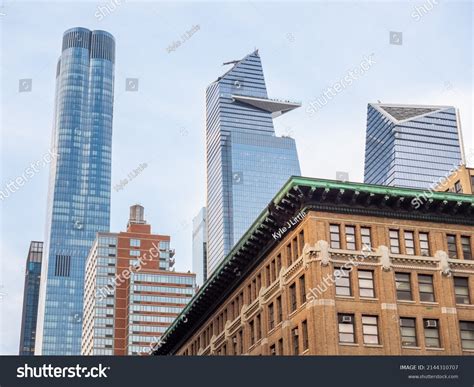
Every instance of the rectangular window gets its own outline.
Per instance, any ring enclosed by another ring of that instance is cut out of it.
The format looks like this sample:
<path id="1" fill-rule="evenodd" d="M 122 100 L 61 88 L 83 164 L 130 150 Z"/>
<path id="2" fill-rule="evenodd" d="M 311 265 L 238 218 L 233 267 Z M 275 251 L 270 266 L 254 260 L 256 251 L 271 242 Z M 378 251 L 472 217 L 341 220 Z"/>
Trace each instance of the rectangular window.
<path id="1" fill-rule="evenodd" d="M 267 265 L 265 269 L 265 286 L 268 287 L 269 287 L 272 282 L 271 278 L 270 265 Z"/>
<path id="2" fill-rule="evenodd" d="M 470 304 L 469 286 L 468 279 L 467 277 L 454 277 L 455 297 L 457 305 L 458 304 Z"/>
<path id="3" fill-rule="evenodd" d="M 461 183 L 458 179 L 458 181 L 456 181 L 454 187 L 455 193 L 461 193 L 463 192 Z"/>
<path id="4" fill-rule="evenodd" d="M 304 244 L 305 246 L 304 230 L 301 230 L 298 237 L 299 247 L 299 252 L 301 256 L 303 254 Z"/>
<path id="5" fill-rule="evenodd" d="M 140 250 L 130 250 L 130 256 L 135 257 L 139 257 L 140 255 Z"/>
<path id="6" fill-rule="evenodd" d="M 378 324 L 378 320 L 377 316 L 362 316 L 363 339 L 365 344 L 379 344 Z"/>
<path id="7" fill-rule="evenodd" d="M 425 301 L 434 302 L 435 300 L 434 291 L 433 280 L 433 276 L 431 275 L 418 274 L 419 291 L 420 295 L 420 301 Z"/>
<path id="8" fill-rule="evenodd" d="M 420 255 L 423 256 L 430 256 L 429 239 L 429 235 L 428 233 L 420 232 L 419 235 L 420 251 Z"/>
<path id="9" fill-rule="evenodd" d="M 262 339 L 262 331 L 261 316 L 259 313 L 256 318 L 256 323 L 257 337 L 257 341 Z"/>
<path id="10" fill-rule="evenodd" d="M 288 244 L 286 248 L 287 262 L 287 266 L 289 266 L 291 265 L 293 261 L 292 258 L 292 253 L 291 244 L 292 243 Z"/>
<path id="11" fill-rule="evenodd" d="M 270 346 L 270 354 L 271 356 L 275 356 L 277 355 L 276 351 L 276 347 L 275 344 L 274 344 Z"/>
<path id="12" fill-rule="evenodd" d="M 292 252 L 293 261 L 298 259 L 299 255 L 298 254 L 298 241 L 296 236 L 293 240 L 292 244 L 293 254 Z"/>
<path id="13" fill-rule="evenodd" d="M 389 231 L 390 243 L 390 249 L 391 253 L 398 254 L 400 254 L 400 250 L 399 231 L 397 230 L 391 230 Z"/>
<path id="14" fill-rule="evenodd" d="M 440 348 L 439 324 L 439 321 L 435 319 L 424 319 L 425 344 L 426 347 L 433 348 Z"/>
<path id="15" fill-rule="evenodd" d="M 368 227 L 361 227 L 361 236 L 362 250 L 366 251 L 370 251 L 372 247 L 371 236 L 371 229 Z"/>
<path id="16" fill-rule="evenodd" d="M 374 284 L 374 272 L 370 270 L 358 270 L 358 277 L 359 293 L 360 297 L 368 297 L 373 298 L 375 297 Z"/>
<path id="17" fill-rule="evenodd" d="M 338 314 L 338 320 L 339 342 L 342 343 L 355 343 L 355 335 L 354 314 Z"/>
<path id="18" fill-rule="evenodd" d="M 278 347 L 277 354 L 279 355 L 283 355 L 284 353 L 283 337 L 282 339 L 281 337 L 278 341 Z"/>
<path id="19" fill-rule="evenodd" d="M 400 318 L 400 322 L 401 336 L 402 346 L 413 347 L 417 347 L 416 326 L 416 318 Z"/>
<path id="20" fill-rule="evenodd" d="M 395 273 L 395 274 L 397 297 L 398 300 L 412 300 L 411 285 L 411 277 L 409 273 Z"/>
<path id="21" fill-rule="evenodd" d="M 275 280 L 277 276 L 276 271 L 275 260 L 272 260 L 270 267 L 271 280 L 270 283 L 273 283 Z"/>
<path id="22" fill-rule="evenodd" d="M 138 239 L 130 239 L 130 246 L 133 247 L 140 247 L 141 243 L 142 242 Z"/>
<path id="23" fill-rule="evenodd" d="M 299 353 L 299 335 L 298 328 L 294 328 L 291 332 L 293 348 L 293 353 L 294 355 L 298 355 Z"/>
<path id="24" fill-rule="evenodd" d="M 405 246 L 405 253 L 408 255 L 415 255 L 414 233 L 413 231 L 406 231 L 404 232 Z"/>
<path id="25" fill-rule="evenodd" d="M 281 264 L 281 254 L 278 254 L 277 258 L 276 259 L 276 278 L 278 278 L 281 270 L 282 265 Z"/>
<path id="26" fill-rule="evenodd" d="M 290 299 L 290 307 L 291 312 L 295 311 L 297 308 L 297 301 L 296 288 L 296 284 L 294 283 L 289 287 Z"/>
<path id="27" fill-rule="evenodd" d="M 354 226 L 346 226 L 345 228 L 346 248 L 346 249 L 351 250 L 355 250 L 356 248 L 355 228 Z"/>
<path id="28" fill-rule="evenodd" d="M 448 253 L 449 258 L 456 259 L 458 258 L 457 244 L 456 241 L 456 235 L 447 235 Z"/>
<path id="29" fill-rule="evenodd" d="M 474 322 L 470 321 L 461 321 L 459 322 L 460 326 L 460 330 L 462 349 L 467 350 L 474 350 Z"/>
<path id="30" fill-rule="evenodd" d="M 275 327 L 274 314 L 274 305 L 272 302 L 268 307 L 268 316 L 269 330 L 271 330 Z"/>
<path id="31" fill-rule="evenodd" d="M 330 247 L 335 249 L 339 249 L 341 248 L 340 239 L 340 229 L 339 225 L 330 224 Z"/>
<path id="32" fill-rule="evenodd" d="M 352 294 L 350 276 L 350 271 L 346 269 L 341 267 L 342 268 L 334 268 L 334 274 L 336 290 L 336 295 L 345 296 L 351 296 Z"/>
<path id="33" fill-rule="evenodd" d="M 306 302 L 306 290 L 305 281 L 305 277 L 303 274 L 299 279 L 300 297 L 300 303 L 303 304 Z"/>
<path id="34" fill-rule="evenodd" d="M 255 343 L 255 325 L 253 320 L 249 323 L 250 337 L 250 345 L 254 345 Z"/>
<path id="35" fill-rule="evenodd" d="M 471 247 L 471 238 L 467 236 L 461 236 L 461 242 L 463 254 L 463 258 L 466 260 L 471 260 L 473 259 Z"/>
<path id="36" fill-rule="evenodd" d="M 280 295 L 276 300 L 277 306 L 277 323 L 283 322 L 282 321 L 282 317 L 283 313 L 282 308 L 282 300 Z"/>
<path id="37" fill-rule="evenodd" d="M 305 319 L 302 323 L 302 327 L 303 343 L 303 351 L 307 350 L 309 348 L 308 335 L 308 325 L 306 320 Z"/>

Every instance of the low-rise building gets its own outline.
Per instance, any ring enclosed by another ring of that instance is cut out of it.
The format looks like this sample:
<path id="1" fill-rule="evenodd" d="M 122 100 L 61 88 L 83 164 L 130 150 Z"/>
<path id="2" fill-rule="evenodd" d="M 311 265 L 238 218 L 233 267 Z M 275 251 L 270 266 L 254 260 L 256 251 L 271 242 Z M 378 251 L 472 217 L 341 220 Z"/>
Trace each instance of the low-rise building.
<path id="1" fill-rule="evenodd" d="M 464 165 L 462 165 L 458 168 L 438 185 L 436 189 L 438 191 L 452 192 L 456 193 L 467 194 L 474 194 L 474 168 L 469 168 Z"/>
<path id="2" fill-rule="evenodd" d="M 171 326 L 155 349 L 154 355 L 470 355 L 474 354 L 474 197 L 435 191 L 427 201 L 420 200 L 420 190 L 306 178 L 293 177 L 279 192 Z"/>

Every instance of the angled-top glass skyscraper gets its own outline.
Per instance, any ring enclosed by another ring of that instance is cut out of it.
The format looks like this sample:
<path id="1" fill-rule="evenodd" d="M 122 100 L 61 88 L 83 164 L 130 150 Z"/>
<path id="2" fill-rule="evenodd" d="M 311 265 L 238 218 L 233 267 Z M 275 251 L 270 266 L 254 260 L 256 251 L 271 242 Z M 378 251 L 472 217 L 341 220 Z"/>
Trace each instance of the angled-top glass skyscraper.
<path id="1" fill-rule="evenodd" d="M 300 175 L 300 170 L 295 141 L 288 137 L 276 137 L 273 124 L 273 118 L 299 107 L 299 103 L 277 100 L 268 98 L 260 56 L 257 50 L 242 59 L 226 63 L 234 65 L 231 69 L 208 86 L 206 92 L 206 133 L 207 181 L 208 263 L 207 272 L 209 277 L 221 261 L 291 175 Z"/>
<path id="2" fill-rule="evenodd" d="M 454 107 L 446 106 L 401 105 L 377 103 L 370 103 L 368 107 L 365 158 L 364 183 L 377 184 L 402 187 L 426 189 L 436 185 L 441 177 L 447 177 L 452 169 L 459 165 L 463 157 L 462 139 L 458 112 Z"/>
<path id="3" fill-rule="evenodd" d="M 50 170 L 45 246 L 43 261 L 35 354 L 48 355 L 79 355 L 81 348 L 81 339 L 85 261 L 98 231 L 109 231 L 110 220 L 111 170 L 111 156 L 114 80 L 115 40 L 110 33 L 103 31 L 93 31 L 83 28 L 73 28 L 63 33 L 62 52 L 57 66 L 55 106 L 52 141 L 52 149 L 56 157 L 51 165 Z"/>

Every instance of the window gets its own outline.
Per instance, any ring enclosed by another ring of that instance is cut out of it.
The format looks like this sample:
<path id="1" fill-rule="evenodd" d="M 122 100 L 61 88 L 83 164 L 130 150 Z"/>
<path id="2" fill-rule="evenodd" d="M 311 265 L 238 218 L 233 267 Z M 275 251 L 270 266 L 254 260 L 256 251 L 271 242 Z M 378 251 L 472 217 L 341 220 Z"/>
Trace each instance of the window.
<path id="1" fill-rule="evenodd" d="M 300 254 L 303 254 L 304 244 L 305 246 L 304 230 L 301 230 L 298 237 L 299 244 L 299 248 Z"/>
<path id="2" fill-rule="evenodd" d="M 416 318 L 400 318 L 400 322 L 401 336 L 402 346 L 413 347 L 417 347 L 416 326 Z"/>
<path id="3" fill-rule="evenodd" d="M 265 286 L 267 287 L 271 286 L 270 285 L 273 281 L 271 279 L 270 265 L 267 265 L 265 269 L 265 274 L 266 272 L 265 279 Z"/>
<path id="4" fill-rule="evenodd" d="M 305 319 L 302 323 L 302 327 L 303 343 L 303 351 L 307 350 L 309 346 L 308 339 L 308 325 L 306 320 Z"/>
<path id="5" fill-rule="evenodd" d="M 467 277 L 454 277 L 455 297 L 457 305 L 458 304 L 470 304 L 469 286 Z"/>
<path id="6" fill-rule="evenodd" d="M 299 278 L 300 296 L 300 304 L 304 304 L 306 301 L 306 291 L 305 280 L 305 276 L 303 275 Z"/>
<path id="7" fill-rule="evenodd" d="M 276 298 L 277 308 L 277 323 L 283 322 L 282 321 L 282 303 L 281 296 L 280 296 Z"/>
<path id="8" fill-rule="evenodd" d="M 255 343 L 255 325 L 253 320 L 249 323 L 250 335 L 250 345 L 254 345 Z"/>
<path id="9" fill-rule="evenodd" d="M 272 260 L 270 267 L 270 283 L 273 283 L 276 279 L 277 276 L 275 264 L 275 260 Z"/>
<path id="10" fill-rule="evenodd" d="M 412 300 L 411 287 L 411 277 L 409 273 L 395 273 L 395 274 L 397 297 L 398 300 Z"/>
<path id="11" fill-rule="evenodd" d="M 293 240 L 292 245 L 293 252 L 292 255 L 293 260 L 294 260 L 298 259 L 299 255 L 298 254 L 298 241 L 296 236 Z"/>
<path id="12" fill-rule="evenodd" d="M 434 302 L 435 300 L 434 294 L 433 277 L 432 275 L 428 275 L 418 274 L 419 290 L 420 297 L 420 301 L 423 301 Z"/>
<path id="13" fill-rule="evenodd" d="M 410 231 L 406 231 L 404 232 L 405 246 L 405 253 L 408 255 L 415 255 L 414 235 L 414 232 Z"/>
<path id="14" fill-rule="evenodd" d="M 350 271 L 346 269 L 342 268 L 335 268 L 334 270 L 334 274 L 336 290 L 336 295 L 345 296 L 350 296 L 352 295 L 351 286 L 350 275 Z"/>
<path id="15" fill-rule="evenodd" d="M 399 232 L 398 230 L 391 230 L 389 231 L 390 243 L 390 251 L 395 254 L 399 254 L 400 252 Z"/>
<path id="16" fill-rule="evenodd" d="M 332 248 L 339 249 L 341 248 L 340 241 L 340 230 L 339 225 L 330 224 L 330 247 Z"/>
<path id="17" fill-rule="evenodd" d="M 419 235 L 420 251 L 420 255 L 423 256 L 430 256 L 429 240 L 429 236 L 428 233 L 422 232 L 420 232 Z"/>
<path id="18" fill-rule="evenodd" d="M 292 253 L 291 244 L 292 243 L 288 244 L 286 248 L 287 254 L 286 253 L 287 259 L 287 266 L 290 266 L 292 263 Z"/>
<path id="19" fill-rule="evenodd" d="M 353 226 L 346 226 L 345 229 L 346 245 L 346 249 L 351 250 L 355 250 L 356 248 L 355 229 L 355 227 Z"/>
<path id="20" fill-rule="evenodd" d="M 426 347 L 435 348 L 440 348 L 439 324 L 439 321 L 435 319 L 424 319 L 425 341 L 425 345 Z"/>
<path id="21" fill-rule="evenodd" d="M 271 330 L 273 329 L 275 325 L 274 318 L 274 305 L 272 302 L 268 307 L 268 318 L 269 330 Z"/>
<path id="22" fill-rule="evenodd" d="M 371 250 L 372 245 L 371 240 L 371 229 L 368 227 L 361 227 L 361 236 L 362 250 L 368 251 L 366 250 Z"/>
<path id="23" fill-rule="evenodd" d="M 140 255 L 140 250 L 130 250 L 130 256 L 139 257 Z"/>
<path id="24" fill-rule="evenodd" d="M 458 257 L 457 247 L 456 240 L 456 236 L 454 235 L 447 235 L 448 253 L 449 258 L 457 259 Z"/>
<path id="25" fill-rule="evenodd" d="M 355 343 L 354 314 L 338 314 L 338 319 L 339 341 L 341 343 Z"/>
<path id="26" fill-rule="evenodd" d="M 275 344 L 274 344 L 270 346 L 270 355 L 272 356 L 276 356 L 277 352 L 276 354 L 276 348 Z"/>
<path id="27" fill-rule="evenodd" d="M 276 259 L 276 277 L 278 277 L 281 270 L 281 255 L 279 254 Z"/>
<path id="28" fill-rule="evenodd" d="M 299 335 L 298 328 L 294 328 L 291 332 L 293 349 L 293 353 L 294 355 L 298 355 L 299 353 Z"/>
<path id="29" fill-rule="evenodd" d="M 297 303 L 296 288 L 296 284 L 294 283 L 289 287 L 290 295 L 290 304 L 291 312 L 295 311 L 297 308 Z"/>
<path id="30" fill-rule="evenodd" d="M 467 236 L 461 236 L 461 242 L 463 254 L 463 258 L 466 260 L 471 260 L 473 259 L 471 247 L 471 238 Z"/>
<path id="31" fill-rule="evenodd" d="M 455 193 L 461 193 L 463 192 L 461 184 L 459 180 L 457 182 L 456 180 L 454 187 Z"/>
<path id="32" fill-rule="evenodd" d="M 130 246 L 133 247 L 140 247 L 141 243 L 142 242 L 138 239 L 130 239 Z"/>
<path id="33" fill-rule="evenodd" d="M 279 355 L 283 355 L 284 353 L 283 337 L 282 339 L 281 337 L 278 341 L 277 354 Z"/>
<path id="34" fill-rule="evenodd" d="M 359 293 L 360 297 L 369 297 L 374 298 L 375 296 L 374 285 L 374 272 L 370 270 L 358 270 L 358 277 Z"/>
<path id="35" fill-rule="evenodd" d="M 379 344 L 378 325 L 378 320 L 377 316 L 362 316 L 362 320 L 363 336 L 364 344 Z"/>
<path id="36" fill-rule="evenodd" d="M 468 321 L 460 321 L 460 332 L 462 349 L 469 350 L 474 350 L 474 322 Z"/>
<path id="37" fill-rule="evenodd" d="M 262 331 L 261 316 L 259 313 L 256 318 L 256 322 L 257 336 L 257 341 L 262 339 Z"/>

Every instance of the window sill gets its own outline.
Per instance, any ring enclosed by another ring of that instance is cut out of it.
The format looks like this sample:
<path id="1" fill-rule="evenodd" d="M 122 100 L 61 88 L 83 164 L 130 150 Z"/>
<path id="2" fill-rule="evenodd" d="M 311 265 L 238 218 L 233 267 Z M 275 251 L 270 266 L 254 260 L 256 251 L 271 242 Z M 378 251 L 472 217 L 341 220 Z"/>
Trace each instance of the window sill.
<path id="1" fill-rule="evenodd" d="M 360 301 L 371 301 L 378 302 L 379 300 L 378 298 L 368 297 L 359 297 Z"/>
<path id="2" fill-rule="evenodd" d="M 364 344 L 364 347 L 371 348 L 383 348 L 383 345 L 379 344 Z"/>
<path id="3" fill-rule="evenodd" d="M 415 346 L 417 347 L 413 346 L 402 346 L 402 349 L 418 350 L 421 350 L 421 347 Z"/>
<path id="4" fill-rule="evenodd" d="M 463 307 L 470 308 L 474 308 L 474 304 L 455 304 L 456 306 L 456 308 Z"/>
<path id="5" fill-rule="evenodd" d="M 436 302 L 426 301 L 420 301 L 420 304 L 425 305 L 435 306 L 439 305 L 439 303 L 435 301 Z"/>
<path id="6" fill-rule="evenodd" d="M 355 297 L 353 296 L 337 295 L 334 297 L 342 299 L 355 300 Z"/>
<path id="7" fill-rule="evenodd" d="M 339 342 L 339 345 L 342 346 L 358 347 L 359 345 L 360 344 L 354 343 L 343 343 Z"/>
<path id="8" fill-rule="evenodd" d="M 425 349 L 428 351 L 445 351 L 445 348 L 431 347 L 426 347 Z"/>
<path id="9" fill-rule="evenodd" d="M 474 349 L 462 349 L 462 352 L 474 353 Z"/>
<path id="10" fill-rule="evenodd" d="M 412 300 L 397 300 L 397 303 L 406 304 L 416 304 L 416 301 Z"/>

